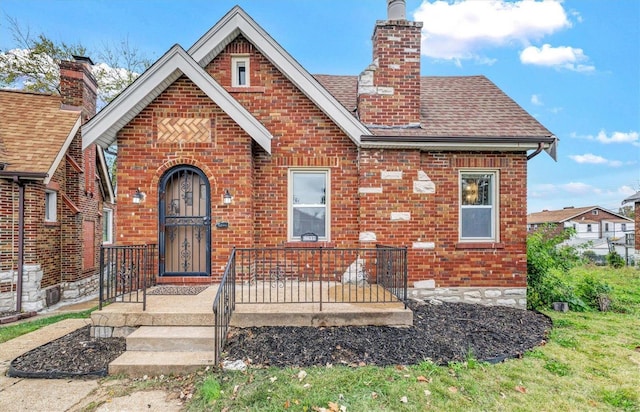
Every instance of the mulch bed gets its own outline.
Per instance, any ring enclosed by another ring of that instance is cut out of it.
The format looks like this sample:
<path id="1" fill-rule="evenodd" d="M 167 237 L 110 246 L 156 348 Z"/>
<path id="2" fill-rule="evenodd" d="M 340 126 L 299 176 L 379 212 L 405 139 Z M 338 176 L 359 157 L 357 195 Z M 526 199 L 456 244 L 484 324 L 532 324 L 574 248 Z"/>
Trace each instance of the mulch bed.
<path id="1" fill-rule="evenodd" d="M 98 339 L 90 337 L 90 326 L 86 326 L 26 353 L 13 360 L 6 375 L 13 377 L 34 378 L 58 378 L 97 377 L 106 376 L 108 371 L 108 365 L 126 350 L 125 338 L 104 338 Z"/>
<path id="2" fill-rule="evenodd" d="M 454 361 L 463 361 L 469 357 L 493 363 L 520 356 L 526 351 L 544 343 L 552 326 L 552 320 L 542 313 L 503 307 L 493 307 L 460 303 L 431 303 L 414 301 L 409 304 L 414 313 L 414 326 L 406 328 L 361 326 L 357 327 L 263 327 L 232 330 L 226 346 L 228 360 L 242 359 L 256 365 L 285 367 L 335 364 L 388 366 L 416 364 L 428 358 L 439 365 Z"/>
<path id="3" fill-rule="evenodd" d="M 524 352 L 544 343 L 552 326 L 551 319 L 541 313 L 504 307 L 488 307 L 479 305 L 458 303 L 433 303 L 412 301 L 409 306 L 414 312 L 414 326 L 405 328 L 385 327 L 271 327 L 231 329 L 224 355 L 229 360 L 242 359 L 256 366 L 275 366 L 279 367 L 346 364 L 350 366 L 416 364 L 427 359 L 439 364 L 464 360 L 471 356 L 477 359 L 492 362 L 521 356 Z M 104 376 L 109 363 L 125 350 L 125 338 L 94 339 L 89 337 L 89 328 L 85 327 L 16 358 L 11 364 L 10 371 L 20 373 L 14 376 L 48 378 Z"/>

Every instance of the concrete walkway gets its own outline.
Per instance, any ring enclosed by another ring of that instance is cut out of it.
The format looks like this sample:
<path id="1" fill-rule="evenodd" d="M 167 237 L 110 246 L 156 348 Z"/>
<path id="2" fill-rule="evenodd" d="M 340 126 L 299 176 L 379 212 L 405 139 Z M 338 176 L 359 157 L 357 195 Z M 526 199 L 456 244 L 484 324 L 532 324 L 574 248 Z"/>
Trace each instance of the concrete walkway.
<path id="1" fill-rule="evenodd" d="M 95 411 L 147 411 L 151 410 L 174 411 L 181 411 L 181 401 L 171 398 L 170 394 L 161 390 L 131 392 L 131 390 L 117 390 L 118 386 L 127 385 L 128 379 L 119 380 L 115 379 L 35 379 L 13 378 L 5 376 L 11 361 L 18 356 L 91 323 L 89 319 L 67 319 L 45 327 L 0 344 L 0 411 L 6 412 L 21 411 L 47 412 L 68 411 L 81 411 L 92 405 L 101 404 Z M 60 313 L 85 310 L 96 306 L 95 302 L 90 301 L 65 307 L 21 321 L 26 322 Z M 11 323 L 3 327 L 17 324 Z"/>

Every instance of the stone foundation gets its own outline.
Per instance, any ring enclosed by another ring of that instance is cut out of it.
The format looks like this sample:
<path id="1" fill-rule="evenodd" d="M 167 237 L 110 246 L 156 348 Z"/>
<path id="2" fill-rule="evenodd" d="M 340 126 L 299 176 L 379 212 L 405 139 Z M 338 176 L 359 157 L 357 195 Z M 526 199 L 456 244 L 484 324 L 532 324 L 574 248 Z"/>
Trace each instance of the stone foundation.
<path id="1" fill-rule="evenodd" d="M 46 294 L 46 290 L 41 288 L 41 284 L 43 273 L 40 265 L 24 265 L 23 270 L 22 301 L 22 311 L 27 312 L 33 311 L 37 312 L 47 308 Z M 64 282 L 60 284 L 61 292 L 61 300 L 56 304 L 65 303 L 73 303 L 85 300 L 89 297 L 97 295 L 99 287 L 99 277 L 97 274 L 88 278 L 80 280 L 76 282 Z M 14 311 L 16 308 L 17 298 L 15 289 L 17 282 L 17 271 L 0 272 L 0 286 L 8 291 L 0 293 L 0 311 Z"/>
<path id="2" fill-rule="evenodd" d="M 46 307 L 46 296 L 44 291 L 40 288 L 43 272 L 40 265 L 23 265 L 23 272 L 22 297 L 22 311 L 26 312 L 35 311 L 39 311 Z M 17 271 L 0 272 L 0 285 L 6 285 L 9 290 L 13 284 L 14 290 L 0 293 L 0 311 L 12 311 L 16 309 L 17 297 L 15 289 L 17 282 Z"/>
<path id="3" fill-rule="evenodd" d="M 455 302 L 472 303 L 493 306 L 507 306 L 522 309 L 526 309 L 526 288 L 490 287 L 435 287 L 433 280 L 432 281 L 416 282 L 416 287 L 409 288 L 408 295 L 409 298 L 425 300 L 434 299 L 445 302 Z"/>

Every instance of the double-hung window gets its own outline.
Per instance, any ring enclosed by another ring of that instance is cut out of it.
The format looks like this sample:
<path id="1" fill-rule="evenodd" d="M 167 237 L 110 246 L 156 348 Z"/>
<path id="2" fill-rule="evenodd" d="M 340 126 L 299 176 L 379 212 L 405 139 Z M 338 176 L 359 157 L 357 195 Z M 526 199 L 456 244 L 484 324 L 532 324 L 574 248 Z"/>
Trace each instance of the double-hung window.
<path id="1" fill-rule="evenodd" d="M 249 76 L 249 64 L 250 60 L 248 55 L 246 56 L 238 56 L 232 57 L 231 61 L 232 69 L 232 87 L 250 87 Z"/>
<path id="2" fill-rule="evenodd" d="M 494 242 L 498 241 L 497 236 L 497 180 L 498 176 L 496 171 L 461 171 L 460 176 L 460 224 L 459 228 L 461 241 L 487 241 Z"/>
<path id="3" fill-rule="evenodd" d="M 302 235 L 309 234 L 317 235 L 318 240 L 329 240 L 329 187 L 330 175 L 328 170 L 316 170 L 296 169 L 289 171 L 289 239 L 293 241 L 301 240 Z"/>

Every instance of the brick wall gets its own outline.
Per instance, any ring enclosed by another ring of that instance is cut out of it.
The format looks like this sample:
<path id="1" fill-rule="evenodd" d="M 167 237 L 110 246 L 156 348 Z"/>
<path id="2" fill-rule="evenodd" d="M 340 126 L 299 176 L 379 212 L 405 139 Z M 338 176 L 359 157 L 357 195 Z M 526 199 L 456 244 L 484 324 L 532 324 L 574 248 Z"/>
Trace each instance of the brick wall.
<path id="1" fill-rule="evenodd" d="M 314 244 L 335 247 L 374 247 L 376 243 L 408 247 L 410 281 L 434 279 L 437 286 L 522 287 L 526 286 L 526 154 L 437 152 L 425 153 L 415 150 L 358 150 L 348 137 L 246 40 L 240 37 L 231 43 L 205 69 L 273 134 L 272 153 L 268 154 L 262 149 L 187 78 L 180 78 L 119 132 L 118 243 L 123 244 L 156 243 L 158 238 L 158 186 L 164 174 L 174 166 L 188 164 L 201 168 L 209 180 L 212 195 L 211 208 L 212 223 L 223 220 L 229 222 L 229 229 L 212 229 L 212 269 L 214 281 L 219 279 L 232 247 L 267 247 L 300 246 L 301 242 L 290 242 L 287 237 L 288 171 L 292 168 L 316 168 L 330 171 L 330 241 Z M 463 170 L 495 170 L 499 177 L 499 243 L 464 245 L 459 242 L 459 174 Z M 164 119 L 202 119 L 207 119 L 211 135 L 210 141 L 186 135 L 181 141 L 158 135 L 158 124 Z M 231 58 L 235 55 L 250 56 L 250 87 L 231 88 Z M 139 187 L 147 195 L 143 204 L 134 204 L 131 197 Z M 234 197 L 232 205 L 222 206 L 222 194 L 228 188 Z"/>
<path id="2" fill-rule="evenodd" d="M 378 21 L 373 34 L 373 63 L 359 76 L 358 99 L 358 115 L 361 121 L 368 125 L 403 126 L 420 124 L 420 47 L 422 23 L 403 20 L 392 21 Z"/>

